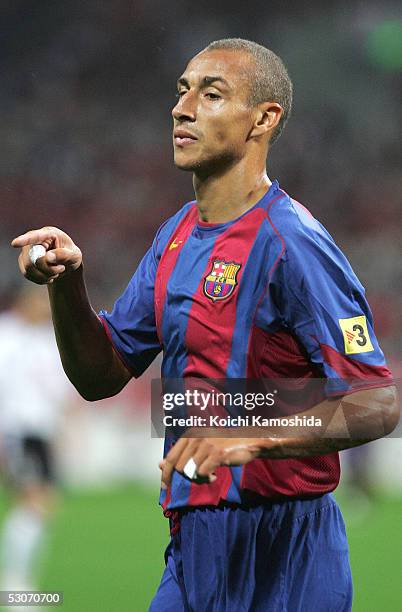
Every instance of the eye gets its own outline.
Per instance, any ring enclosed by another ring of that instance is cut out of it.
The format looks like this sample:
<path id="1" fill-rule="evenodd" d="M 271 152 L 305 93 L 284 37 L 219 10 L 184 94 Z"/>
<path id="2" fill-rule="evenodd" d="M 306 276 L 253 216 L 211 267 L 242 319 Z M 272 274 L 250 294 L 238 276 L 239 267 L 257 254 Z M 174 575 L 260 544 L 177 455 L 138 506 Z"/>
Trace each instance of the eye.
<path id="1" fill-rule="evenodd" d="M 177 98 L 181 98 L 187 91 L 188 90 L 181 90 L 177 92 L 176 95 Z"/>
<path id="2" fill-rule="evenodd" d="M 217 100 L 221 98 L 222 97 L 218 94 L 214 92 L 208 92 L 204 95 L 208 98 L 212 100 Z"/>

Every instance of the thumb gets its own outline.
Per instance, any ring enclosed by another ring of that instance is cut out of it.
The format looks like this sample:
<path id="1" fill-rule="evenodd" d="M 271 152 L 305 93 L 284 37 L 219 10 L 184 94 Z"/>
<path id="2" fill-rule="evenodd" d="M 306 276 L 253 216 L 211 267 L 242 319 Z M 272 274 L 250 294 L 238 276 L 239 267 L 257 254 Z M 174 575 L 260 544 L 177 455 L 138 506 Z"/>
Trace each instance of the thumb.
<path id="1" fill-rule="evenodd" d="M 77 268 L 81 263 L 82 259 L 82 255 L 80 249 L 77 247 L 73 248 L 57 248 L 49 250 L 46 254 L 46 260 L 48 264 L 61 264 L 65 265 L 67 264 L 75 266 L 76 264 Z"/>

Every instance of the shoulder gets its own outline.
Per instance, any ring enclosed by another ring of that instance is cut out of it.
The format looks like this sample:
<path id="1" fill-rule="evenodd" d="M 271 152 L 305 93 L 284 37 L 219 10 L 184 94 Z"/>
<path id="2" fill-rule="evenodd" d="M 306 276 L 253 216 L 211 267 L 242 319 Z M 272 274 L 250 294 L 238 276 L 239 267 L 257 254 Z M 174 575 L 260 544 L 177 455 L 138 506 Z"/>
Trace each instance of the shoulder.
<path id="1" fill-rule="evenodd" d="M 0 354 L 3 355 L 7 353 L 11 350 L 19 349 L 19 351 L 24 344 L 26 339 L 26 328 L 21 319 L 16 314 L 11 311 L 7 311 L 0 314 L 0 334 L 1 338 L 0 349 Z"/>
<path id="2" fill-rule="evenodd" d="M 272 200 L 271 205 L 267 207 L 267 218 L 272 231 L 282 243 L 282 254 L 280 264 L 288 269 L 290 273 L 299 275 L 324 274 L 330 273 L 341 279 L 348 278 L 354 282 L 358 281 L 347 258 L 324 226 L 312 214 L 307 208 L 284 191 L 280 190 L 282 196 Z"/>
<path id="3" fill-rule="evenodd" d="M 323 226 L 312 214 L 307 208 L 284 191 L 280 189 L 276 197 L 272 199 L 266 208 L 266 212 L 269 223 L 276 234 L 281 236 L 285 243 L 286 248 L 292 248 L 295 244 L 303 242 L 303 240 L 312 240 L 321 243 L 333 242 L 333 239 Z"/>
<path id="4" fill-rule="evenodd" d="M 21 319 L 14 312 L 10 311 L 4 311 L 0 313 L 0 330 L 4 333 L 8 332 L 10 333 L 21 327 Z"/>
<path id="5" fill-rule="evenodd" d="M 284 250 L 289 257 L 300 256 L 305 252 L 320 252 L 333 258 L 344 257 L 341 251 L 330 234 L 322 224 L 312 214 L 306 207 L 282 190 L 280 190 L 282 196 L 272 201 L 271 205 L 267 206 L 267 217 L 270 225 L 283 242 Z"/>

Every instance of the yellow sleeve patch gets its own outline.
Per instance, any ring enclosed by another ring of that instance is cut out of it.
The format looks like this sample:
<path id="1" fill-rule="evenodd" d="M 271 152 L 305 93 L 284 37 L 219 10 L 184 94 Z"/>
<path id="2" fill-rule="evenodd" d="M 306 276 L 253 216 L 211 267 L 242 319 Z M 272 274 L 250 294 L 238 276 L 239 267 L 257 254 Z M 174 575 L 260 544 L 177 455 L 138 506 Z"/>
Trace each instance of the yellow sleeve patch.
<path id="1" fill-rule="evenodd" d="M 339 319 L 339 324 L 343 333 L 345 352 L 347 354 L 355 354 L 373 351 L 374 349 L 369 336 L 367 325 L 366 317 L 364 315 L 356 317 Z"/>

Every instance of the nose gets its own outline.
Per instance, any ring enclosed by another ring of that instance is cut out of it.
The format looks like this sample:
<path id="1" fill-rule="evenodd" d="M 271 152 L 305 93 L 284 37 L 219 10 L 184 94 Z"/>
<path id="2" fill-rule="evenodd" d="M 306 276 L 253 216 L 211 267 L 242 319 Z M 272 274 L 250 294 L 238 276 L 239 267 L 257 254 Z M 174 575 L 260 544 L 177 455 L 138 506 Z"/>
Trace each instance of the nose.
<path id="1" fill-rule="evenodd" d="M 192 93 L 189 90 L 179 98 L 177 103 L 172 110 L 172 115 L 175 120 L 181 122 L 190 121 L 194 122 L 196 119 L 196 107 L 195 96 L 190 94 Z"/>

